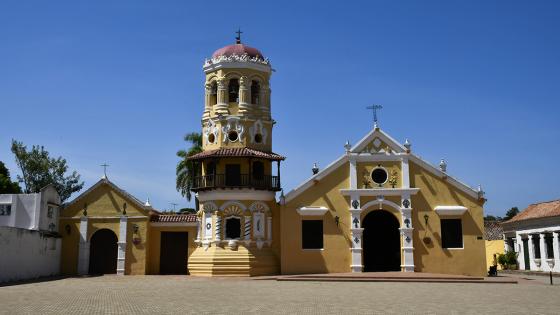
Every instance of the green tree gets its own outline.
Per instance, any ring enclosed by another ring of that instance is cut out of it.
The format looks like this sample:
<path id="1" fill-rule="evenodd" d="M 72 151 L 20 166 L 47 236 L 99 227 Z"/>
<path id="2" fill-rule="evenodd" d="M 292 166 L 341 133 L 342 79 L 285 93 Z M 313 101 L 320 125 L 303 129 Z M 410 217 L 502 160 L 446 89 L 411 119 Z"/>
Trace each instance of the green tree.
<path id="1" fill-rule="evenodd" d="M 511 209 L 506 212 L 506 216 L 504 218 L 505 220 L 509 220 L 518 214 L 519 214 L 520 211 L 519 210 L 517 207 L 512 207 Z"/>
<path id="2" fill-rule="evenodd" d="M 24 193 L 36 193 L 49 184 L 53 184 L 63 202 L 69 198 L 73 193 L 83 189 L 84 182 L 80 182 L 80 175 L 75 171 L 66 176 L 68 170 L 67 161 L 61 157 L 55 158 L 51 158 L 48 151 L 45 150 L 43 146 L 39 146 L 35 145 L 28 151 L 26 146 L 21 142 L 12 139 L 11 151 L 15 156 L 16 162 L 21 171 L 22 176 L 17 175 L 18 181 L 23 182 L 25 187 Z"/>
<path id="3" fill-rule="evenodd" d="M 202 152 L 202 133 L 193 132 L 185 135 L 183 140 L 190 144 L 189 150 L 178 150 L 177 155 L 180 159 L 176 168 L 176 190 L 189 201 L 191 201 L 192 197 L 191 189 L 193 184 L 194 176 L 196 176 L 196 171 L 194 163 L 192 161 L 188 161 L 187 158 L 198 153 Z M 195 197 L 195 207 L 198 212 L 198 199 Z"/>
<path id="4" fill-rule="evenodd" d="M 12 182 L 11 179 L 9 171 L 6 167 L 4 163 L 0 160 L 0 194 L 15 194 L 20 193 L 22 192 L 21 188 L 17 182 Z"/>

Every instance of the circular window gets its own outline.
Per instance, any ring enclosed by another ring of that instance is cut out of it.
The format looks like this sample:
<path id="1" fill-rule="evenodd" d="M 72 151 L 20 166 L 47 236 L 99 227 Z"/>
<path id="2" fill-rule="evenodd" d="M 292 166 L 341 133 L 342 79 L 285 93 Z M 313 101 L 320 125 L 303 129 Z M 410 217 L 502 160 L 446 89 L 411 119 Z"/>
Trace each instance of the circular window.
<path id="1" fill-rule="evenodd" d="M 381 185 L 385 183 L 388 179 L 388 175 L 386 170 L 380 167 L 377 167 L 372 171 L 371 176 L 372 180 L 377 184 Z"/>
<path id="2" fill-rule="evenodd" d="M 214 143 L 215 141 L 215 135 L 213 134 L 209 134 L 208 137 L 208 142 L 210 143 Z"/>
<path id="3" fill-rule="evenodd" d="M 254 137 L 255 144 L 256 143 L 261 143 L 263 139 L 262 135 L 260 134 L 256 134 Z"/>
<path id="4" fill-rule="evenodd" d="M 234 142 L 238 140 L 238 135 L 237 131 L 231 131 L 228 133 L 228 137 L 229 141 Z"/>

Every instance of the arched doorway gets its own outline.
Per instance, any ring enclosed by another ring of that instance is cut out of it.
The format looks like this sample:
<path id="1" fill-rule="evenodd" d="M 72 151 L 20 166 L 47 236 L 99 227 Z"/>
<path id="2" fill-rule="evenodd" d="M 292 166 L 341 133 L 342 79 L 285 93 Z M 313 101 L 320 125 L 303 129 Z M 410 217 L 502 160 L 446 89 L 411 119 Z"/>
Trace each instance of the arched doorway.
<path id="1" fill-rule="evenodd" d="M 363 232 L 363 271 L 377 272 L 382 271 L 400 271 L 401 257 L 399 222 L 395 216 L 388 211 L 380 210 L 375 210 L 366 215 L 362 222 Z"/>
<path id="2" fill-rule="evenodd" d="M 89 272 L 89 274 L 115 274 L 117 267 L 118 239 L 114 232 L 108 229 L 102 229 L 95 232 L 91 238 L 90 243 Z"/>

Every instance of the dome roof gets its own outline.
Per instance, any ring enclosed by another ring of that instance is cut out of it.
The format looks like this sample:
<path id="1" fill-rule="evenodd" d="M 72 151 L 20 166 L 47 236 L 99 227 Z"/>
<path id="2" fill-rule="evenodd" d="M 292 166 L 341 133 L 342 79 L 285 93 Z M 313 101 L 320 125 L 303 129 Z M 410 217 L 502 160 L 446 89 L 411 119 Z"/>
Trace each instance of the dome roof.
<path id="1" fill-rule="evenodd" d="M 220 56 L 224 56 L 228 57 L 233 55 L 237 55 L 241 56 L 246 54 L 250 57 L 254 58 L 255 57 L 259 58 L 264 59 L 263 55 L 258 49 L 244 45 L 245 44 L 237 43 L 239 44 L 234 44 L 226 46 L 217 50 L 213 53 L 212 58 L 216 58 Z"/>

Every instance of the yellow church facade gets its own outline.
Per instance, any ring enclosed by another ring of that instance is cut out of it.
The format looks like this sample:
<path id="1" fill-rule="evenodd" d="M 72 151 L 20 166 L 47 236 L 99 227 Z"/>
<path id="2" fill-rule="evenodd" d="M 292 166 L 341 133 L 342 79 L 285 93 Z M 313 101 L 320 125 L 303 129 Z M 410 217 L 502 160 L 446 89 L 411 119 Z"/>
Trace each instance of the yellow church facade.
<path id="1" fill-rule="evenodd" d="M 282 188 L 280 166 L 285 157 L 272 151 L 274 121 L 271 116 L 270 88 L 271 64 L 259 50 L 242 44 L 238 37 L 237 43 L 219 49 L 204 63 L 205 81 L 205 101 L 202 112 L 203 151 L 189 158 L 196 172 L 192 179 L 192 189 L 201 204 L 197 215 L 164 215 L 124 191 L 105 177 L 66 206 L 61 215 L 60 232 L 62 236 L 62 274 L 108 273 L 114 271 L 119 274 L 157 274 L 174 273 L 204 276 L 251 276 L 285 274 L 390 271 L 443 273 L 481 276 L 486 273 L 483 215 L 484 196 L 480 189 L 473 189 L 447 174 L 445 162 L 436 167 L 416 156 L 408 140 L 401 144 L 377 126 L 355 145 L 345 144 L 339 158 L 322 170 L 314 169 L 312 177 L 284 195 Z"/>

